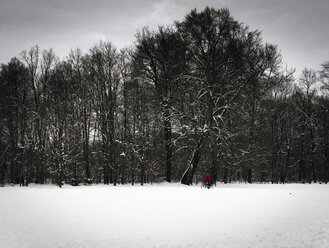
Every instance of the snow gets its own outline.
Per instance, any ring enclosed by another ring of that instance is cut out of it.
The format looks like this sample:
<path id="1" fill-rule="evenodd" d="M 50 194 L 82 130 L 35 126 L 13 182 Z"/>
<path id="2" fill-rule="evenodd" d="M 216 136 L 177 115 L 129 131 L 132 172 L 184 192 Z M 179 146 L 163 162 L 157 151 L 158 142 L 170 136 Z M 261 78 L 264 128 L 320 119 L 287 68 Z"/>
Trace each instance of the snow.
<path id="1" fill-rule="evenodd" d="M 266 247 L 329 248 L 329 185 L 319 184 L 302 185 L 296 184 L 277 185 L 263 184 L 238 184 L 218 185 L 210 190 L 196 186 L 186 186 L 178 184 L 159 184 L 161 185 L 129 186 L 107 186 L 99 185 L 74 187 L 66 185 L 62 188 L 49 185 L 45 186 L 11 187 L 0 188 L 0 248 L 72 248 L 159 247 L 245 247 Z"/>

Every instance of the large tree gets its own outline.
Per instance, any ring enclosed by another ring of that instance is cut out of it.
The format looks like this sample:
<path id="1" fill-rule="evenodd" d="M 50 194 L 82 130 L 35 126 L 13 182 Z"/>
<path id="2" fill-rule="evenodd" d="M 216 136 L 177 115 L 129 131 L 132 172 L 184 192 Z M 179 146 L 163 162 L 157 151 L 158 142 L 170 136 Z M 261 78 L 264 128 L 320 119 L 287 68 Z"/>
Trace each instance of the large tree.
<path id="1" fill-rule="evenodd" d="M 140 81 L 152 84 L 160 102 L 162 117 L 162 124 L 164 137 L 165 151 L 166 155 L 165 159 L 166 169 L 166 181 L 171 183 L 172 171 L 172 158 L 173 152 L 172 129 L 172 108 L 174 104 L 175 97 L 178 87 L 178 80 L 185 68 L 185 59 L 186 55 L 185 50 L 185 46 L 179 34 L 174 29 L 160 27 L 157 32 L 151 32 L 145 27 L 142 32 L 137 34 L 137 41 L 136 50 L 133 56 L 133 63 L 135 70 L 134 74 Z"/>
<path id="2" fill-rule="evenodd" d="M 195 101 L 194 105 L 199 108 L 198 120 L 196 124 L 196 144 L 190 164 L 182 179 L 182 183 L 191 184 L 195 170 L 199 163 L 203 147 L 207 145 L 211 160 L 211 170 L 212 176 L 216 181 L 217 175 L 217 156 L 223 153 L 219 150 L 224 148 L 225 140 L 228 134 L 227 129 L 228 120 L 233 106 L 237 103 L 251 106 L 250 115 L 250 126 L 249 131 L 250 141 L 252 143 L 255 117 L 256 104 L 259 98 L 267 92 L 279 60 L 278 52 L 274 46 L 262 44 L 259 31 L 252 32 L 232 17 L 227 9 L 218 9 L 207 8 L 199 13 L 195 9 L 189 13 L 182 22 L 177 23 L 178 30 L 184 38 L 190 55 L 189 70 L 185 77 L 193 87 Z M 252 173 L 249 172 L 249 179 Z"/>

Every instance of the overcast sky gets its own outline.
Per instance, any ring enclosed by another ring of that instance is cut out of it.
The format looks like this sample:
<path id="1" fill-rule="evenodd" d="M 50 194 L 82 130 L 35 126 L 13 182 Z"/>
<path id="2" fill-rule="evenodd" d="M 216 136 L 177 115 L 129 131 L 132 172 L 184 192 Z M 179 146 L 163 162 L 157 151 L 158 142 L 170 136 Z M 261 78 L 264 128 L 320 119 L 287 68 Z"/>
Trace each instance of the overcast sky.
<path id="1" fill-rule="evenodd" d="M 277 45 L 281 51 L 286 65 L 297 69 L 297 76 L 305 66 L 317 69 L 322 62 L 329 60 L 329 0 L 201 0 L 121 0 L 117 1 L 111 0 L 0 0 L 0 63 L 8 62 L 11 57 L 18 56 L 21 50 L 28 49 L 37 43 L 41 49 L 53 48 L 56 54 L 61 58 L 67 56 L 71 48 L 80 48 L 84 53 L 99 40 L 109 40 L 119 48 L 133 44 L 135 37 L 136 30 L 144 26 L 148 26 L 153 29 L 160 25 L 170 24 L 175 20 L 182 20 L 189 11 L 194 8 L 201 10 L 207 6 L 217 8 L 228 7 L 235 18 L 248 25 L 252 30 L 258 29 L 263 31 L 263 40 Z"/>

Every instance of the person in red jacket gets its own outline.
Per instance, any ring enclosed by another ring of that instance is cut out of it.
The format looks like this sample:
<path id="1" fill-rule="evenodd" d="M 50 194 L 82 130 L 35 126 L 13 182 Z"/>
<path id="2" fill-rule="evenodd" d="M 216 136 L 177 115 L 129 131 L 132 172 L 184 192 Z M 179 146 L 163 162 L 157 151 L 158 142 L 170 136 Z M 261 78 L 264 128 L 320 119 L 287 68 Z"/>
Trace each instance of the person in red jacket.
<path id="1" fill-rule="evenodd" d="M 205 186 L 209 189 L 211 186 L 211 179 L 210 174 L 206 174 L 205 179 Z"/>

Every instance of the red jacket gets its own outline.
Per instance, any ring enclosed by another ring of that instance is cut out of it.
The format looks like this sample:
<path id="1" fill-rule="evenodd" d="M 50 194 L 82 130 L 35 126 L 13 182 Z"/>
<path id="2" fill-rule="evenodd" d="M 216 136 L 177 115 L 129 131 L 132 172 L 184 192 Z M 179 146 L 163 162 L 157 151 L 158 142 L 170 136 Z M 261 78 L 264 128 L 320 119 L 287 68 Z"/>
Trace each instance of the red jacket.
<path id="1" fill-rule="evenodd" d="M 210 180 L 210 175 L 208 173 L 205 178 L 208 183 Z"/>

